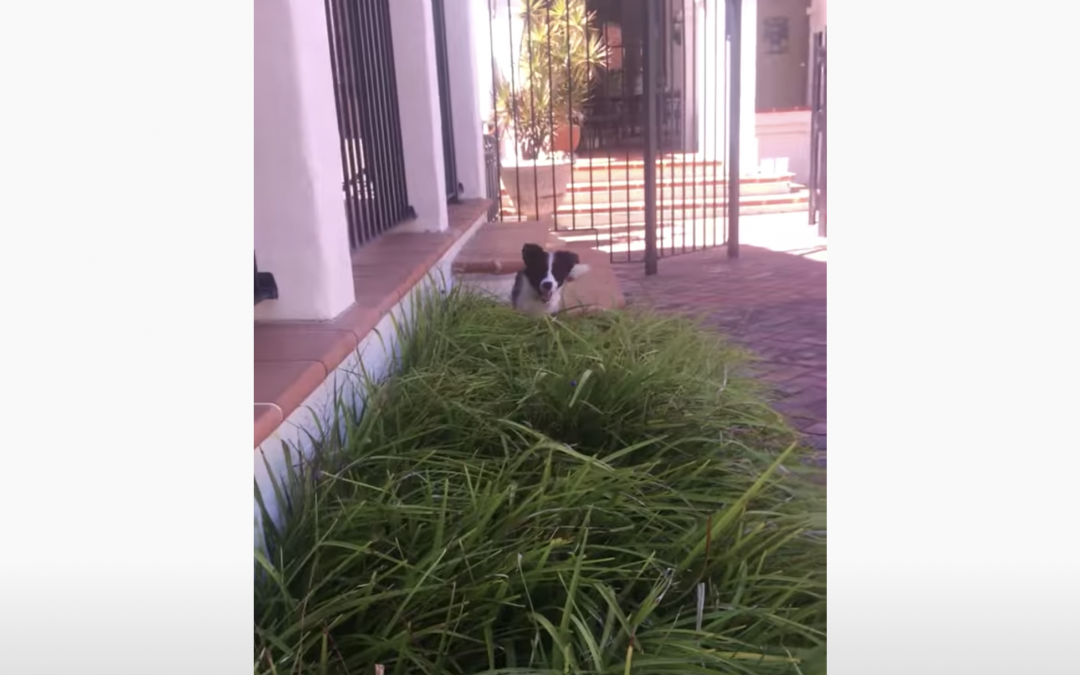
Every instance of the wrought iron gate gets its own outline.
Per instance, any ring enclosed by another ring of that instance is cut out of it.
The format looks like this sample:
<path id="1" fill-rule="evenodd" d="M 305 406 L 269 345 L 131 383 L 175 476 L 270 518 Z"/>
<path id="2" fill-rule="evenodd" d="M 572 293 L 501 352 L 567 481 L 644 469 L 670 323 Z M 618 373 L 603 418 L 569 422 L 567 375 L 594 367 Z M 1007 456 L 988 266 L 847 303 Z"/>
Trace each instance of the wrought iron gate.
<path id="1" fill-rule="evenodd" d="M 351 245 L 356 248 L 398 223 L 416 215 L 408 201 L 394 60 L 390 27 L 389 0 L 324 0 L 334 84 L 341 151 L 345 205 Z"/>
<path id="2" fill-rule="evenodd" d="M 826 73 L 827 57 L 826 32 L 822 31 L 813 35 L 813 71 L 811 112 L 811 133 L 810 196 L 809 214 L 810 224 L 817 224 L 819 236 L 827 236 L 827 125 L 826 100 L 827 80 Z"/>
<path id="3" fill-rule="evenodd" d="M 726 166 L 737 166 L 738 148 L 737 104 L 739 93 L 740 0 L 491 0 L 490 42 L 492 55 L 492 118 L 502 189 L 500 219 L 546 221 L 565 241 L 583 240 L 609 252 L 612 261 L 645 261 L 647 274 L 655 272 L 657 258 L 731 243 L 729 253 L 737 256 L 738 172 L 728 172 Z"/>

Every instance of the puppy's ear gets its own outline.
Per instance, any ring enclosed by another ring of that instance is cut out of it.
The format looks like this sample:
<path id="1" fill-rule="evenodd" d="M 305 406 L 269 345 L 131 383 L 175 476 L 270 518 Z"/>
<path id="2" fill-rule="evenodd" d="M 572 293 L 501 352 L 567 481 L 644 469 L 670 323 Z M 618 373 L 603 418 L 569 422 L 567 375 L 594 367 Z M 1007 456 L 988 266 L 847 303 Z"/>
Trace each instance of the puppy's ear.
<path id="1" fill-rule="evenodd" d="M 522 249 L 522 260 L 527 263 L 531 260 L 538 260 L 542 258 L 546 260 L 547 255 L 543 248 L 536 244 L 532 243 L 526 243 Z"/>

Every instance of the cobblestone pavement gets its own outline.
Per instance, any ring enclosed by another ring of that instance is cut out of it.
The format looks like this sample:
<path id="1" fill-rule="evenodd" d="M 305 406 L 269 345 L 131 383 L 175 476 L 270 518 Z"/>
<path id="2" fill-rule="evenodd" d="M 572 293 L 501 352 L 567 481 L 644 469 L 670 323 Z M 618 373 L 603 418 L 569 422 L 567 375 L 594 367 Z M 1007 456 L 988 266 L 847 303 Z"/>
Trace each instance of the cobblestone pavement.
<path id="1" fill-rule="evenodd" d="M 795 236 L 783 236 L 783 225 L 763 235 L 756 224 L 744 230 L 743 240 L 760 245 L 742 244 L 739 259 L 729 261 L 725 247 L 661 258 L 657 275 L 645 278 L 642 263 L 614 264 L 627 304 L 645 304 L 662 311 L 674 311 L 706 316 L 706 321 L 759 355 L 761 359 L 758 370 L 762 378 L 777 387 L 777 406 L 820 452 L 819 463 L 824 467 L 827 442 L 827 354 L 826 247 L 824 241 L 808 235 L 804 213 L 802 217 L 798 228 L 787 227 Z M 760 221 L 763 228 L 776 221 Z"/>

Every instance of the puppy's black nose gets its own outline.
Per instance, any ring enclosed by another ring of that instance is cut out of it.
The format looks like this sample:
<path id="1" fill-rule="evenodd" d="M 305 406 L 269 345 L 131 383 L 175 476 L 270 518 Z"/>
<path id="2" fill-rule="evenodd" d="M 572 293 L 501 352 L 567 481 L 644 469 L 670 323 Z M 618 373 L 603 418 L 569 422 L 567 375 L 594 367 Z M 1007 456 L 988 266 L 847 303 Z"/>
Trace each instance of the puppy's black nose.
<path id="1" fill-rule="evenodd" d="M 543 281 L 540 285 L 541 291 L 546 292 L 551 290 L 553 285 L 551 281 Z"/>

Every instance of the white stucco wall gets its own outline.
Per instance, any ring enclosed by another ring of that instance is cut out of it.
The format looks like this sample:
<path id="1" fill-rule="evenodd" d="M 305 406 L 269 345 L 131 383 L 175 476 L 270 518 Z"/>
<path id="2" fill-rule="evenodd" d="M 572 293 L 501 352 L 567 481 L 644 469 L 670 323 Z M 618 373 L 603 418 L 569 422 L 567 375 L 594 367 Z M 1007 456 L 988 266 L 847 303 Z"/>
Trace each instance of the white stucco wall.
<path id="1" fill-rule="evenodd" d="M 331 319 L 355 302 L 352 269 L 342 188 L 340 145 L 323 4 L 294 0 L 260 0 L 256 3 L 255 194 L 255 248 L 261 270 L 275 273 L 282 297 L 256 306 L 255 319 Z M 399 232 L 445 230 L 448 224 L 433 19 L 430 0 L 390 0 L 391 21 L 409 200 L 418 218 L 395 228 Z M 328 421 L 337 393 L 360 403 L 365 395 L 356 376 L 361 366 L 377 378 L 386 374 L 398 346 L 392 320 L 409 321 L 413 297 L 407 296 L 383 319 L 352 355 L 254 452 L 254 475 L 275 520 L 280 514 L 269 477 L 285 477 L 284 442 L 295 444 L 302 454 L 312 451 L 307 432 L 316 432 L 316 420 Z M 469 196 L 481 196 L 484 189 L 478 54 L 490 54 L 485 34 L 481 40 L 470 27 L 478 25 L 477 17 L 448 11 L 450 38 L 449 58 L 458 167 Z M 484 221 L 482 217 L 447 251 L 418 288 L 428 288 L 449 282 L 451 262 Z M 486 27 L 486 0 L 469 0 Z M 261 543 L 260 510 L 255 506 L 255 544 Z M 456 7 L 457 0 L 448 0 L 448 9 Z"/>
<path id="2" fill-rule="evenodd" d="M 254 452 L 254 477 L 274 522 L 280 523 L 280 507 L 273 498 L 271 475 L 280 482 L 288 475 L 284 442 L 305 457 L 310 457 L 312 449 L 310 434 L 317 435 L 320 424 L 325 428 L 333 413 L 333 404 L 339 394 L 362 408 L 365 391 L 357 374 L 361 372 L 361 367 L 374 378 L 380 379 L 388 375 L 399 346 L 394 321 L 405 326 L 411 319 L 414 296 L 410 292 L 377 324 L 375 329 L 361 342 L 356 351 L 339 366 L 322 385 L 305 400 Z M 432 269 L 430 275 L 415 286 L 413 292 L 428 292 L 446 287 L 453 282 L 451 266 L 461 250 L 484 223 L 486 218 L 481 217 L 440 259 Z M 262 547 L 262 515 L 258 503 L 254 501 L 254 542 L 257 547 Z"/>
<path id="3" fill-rule="evenodd" d="M 261 0 L 255 3 L 254 140 L 254 248 L 261 270 L 274 273 L 281 297 L 255 306 L 255 319 L 322 320 L 332 318 L 353 303 L 354 295 L 347 226 L 343 203 L 340 151 L 334 92 L 323 5 L 302 0 Z"/>
<path id="4" fill-rule="evenodd" d="M 810 125 L 811 113 L 805 110 L 756 114 L 756 126 L 758 138 L 760 161 L 764 170 L 790 171 L 795 174 L 794 180 L 805 185 L 809 180 L 810 154 Z"/>
<path id="5" fill-rule="evenodd" d="M 482 103 L 482 83 L 490 80 L 490 56 L 486 60 L 489 65 L 486 79 L 480 79 L 477 43 L 487 43 L 487 0 L 453 0 L 447 2 L 446 23 L 448 60 L 457 174 L 464 191 L 460 197 L 468 199 L 486 197 L 486 182 L 482 140 L 484 116 L 490 107 L 490 89 L 487 90 L 486 103 Z"/>
<path id="6" fill-rule="evenodd" d="M 694 72 L 696 92 L 691 96 L 695 110 L 699 157 L 726 161 L 725 131 L 728 124 L 728 101 L 730 97 L 729 49 L 725 38 L 727 17 L 723 0 L 693 0 L 695 4 L 686 16 L 687 32 L 693 33 L 692 48 L 696 50 L 696 63 L 691 63 L 689 71 Z M 758 166 L 758 154 L 755 117 L 756 68 L 757 56 L 757 23 L 756 0 L 743 0 L 742 7 L 740 105 L 740 168 L 743 173 L 754 173 Z"/>
<path id="7" fill-rule="evenodd" d="M 741 29 L 741 44 L 740 119 L 740 169 L 742 173 L 755 173 L 758 169 L 759 151 L 755 119 L 756 111 L 756 93 L 758 46 L 758 27 L 757 0 L 742 0 Z"/>

